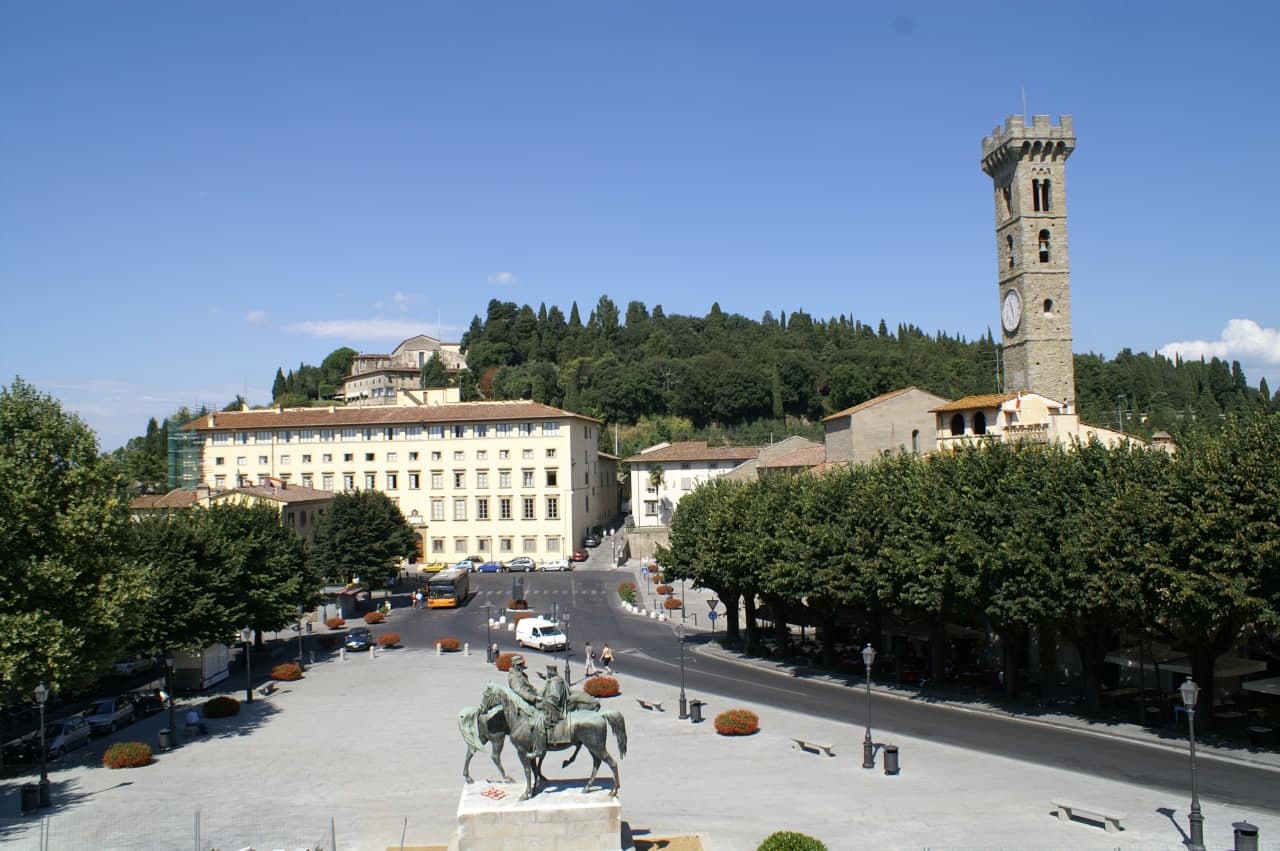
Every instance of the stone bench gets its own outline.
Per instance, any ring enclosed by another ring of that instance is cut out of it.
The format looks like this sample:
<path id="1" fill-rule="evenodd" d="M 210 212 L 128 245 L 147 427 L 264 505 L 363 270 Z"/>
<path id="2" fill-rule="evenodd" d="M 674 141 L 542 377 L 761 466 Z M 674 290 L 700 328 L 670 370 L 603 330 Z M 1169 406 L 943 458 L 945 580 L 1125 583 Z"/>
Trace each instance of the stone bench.
<path id="1" fill-rule="evenodd" d="M 836 756 L 833 751 L 834 745 L 822 745 L 807 740 L 796 738 L 792 739 L 802 751 L 818 754 L 824 752 L 830 757 Z"/>
<path id="2" fill-rule="evenodd" d="M 1054 800 L 1050 802 L 1057 810 L 1059 821 L 1071 821 L 1074 814 L 1102 823 L 1107 832 L 1114 832 L 1122 830 L 1121 820 L 1128 818 L 1125 814 L 1111 812 L 1102 808 L 1077 803 L 1063 800 Z"/>

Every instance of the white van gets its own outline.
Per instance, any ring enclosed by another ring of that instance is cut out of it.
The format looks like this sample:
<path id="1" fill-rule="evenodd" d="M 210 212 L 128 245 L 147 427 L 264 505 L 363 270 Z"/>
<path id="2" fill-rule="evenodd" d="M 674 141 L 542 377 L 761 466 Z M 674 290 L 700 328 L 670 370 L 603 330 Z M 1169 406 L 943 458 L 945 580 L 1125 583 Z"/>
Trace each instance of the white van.
<path id="1" fill-rule="evenodd" d="M 540 617 L 531 617 L 520 620 L 516 625 L 516 639 L 519 646 L 545 650 L 562 650 L 568 647 L 567 637 L 553 621 Z"/>

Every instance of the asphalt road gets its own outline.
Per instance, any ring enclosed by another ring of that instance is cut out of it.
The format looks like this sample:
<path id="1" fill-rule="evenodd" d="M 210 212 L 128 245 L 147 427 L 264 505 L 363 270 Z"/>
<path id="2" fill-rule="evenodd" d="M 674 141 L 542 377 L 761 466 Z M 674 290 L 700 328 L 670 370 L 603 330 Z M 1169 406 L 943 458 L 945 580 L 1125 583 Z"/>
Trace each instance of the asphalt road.
<path id="1" fill-rule="evenodd" d="M 486 603 L 499 615 L 512 595 L 512 582 L 523 580 L 525 594 L 534 612 L 569 614 L 570 662 L 573 681 L 583 678 L 583 643 L 590 640 L 597 650 L 606 640 L 615 652 L 614 671 L 670 684 L 674 693 L 682 683 L 681 646 L 671 625 L 648 620 L 626 612 L 618 606 L 616 588 L 629 575 L 607 570 L 582 569 L 570 573 L 473 574 L 472 598 L 459 610 L 397 610 L 390 627 L 401 633 L 403 645 L 430 648 L 438 638 L 452 636 L 471 643 L 473 652 L 482 652 L 486 642 Z M 893 734 L 912 736 L 1043 765 L 1183 793 L 1190 783 L 1187 753 L 1078 730 L 1058 728 L 991 713 L 968 711 L 960 706 L 872 693 L 870 711 L 876 741 L 891 741 Z M 802 676 L 793 677 L 696 652 L 697 644 L 712 640 L 706 632 L 692 632 L 686 642 L 683 655 L 683 680 L 690 699 L 714 693 L 740 701 L 829 717 L 844 723 L 864 724 L 867 716 L 867 697 L 860 685 L 844 686 Z M 1280 776 L 1273 770 L 1203 757 L 1197 761 L 1199 790 L 1203 796 L 1280 813 Z M 516 650 L 513 632 L 494 630 L 488 634 L 503 651 Z M 533 671 L 543 670 L 537 656 L 563 664 L 565 653 L 547 654 L 527 650 Z"/>

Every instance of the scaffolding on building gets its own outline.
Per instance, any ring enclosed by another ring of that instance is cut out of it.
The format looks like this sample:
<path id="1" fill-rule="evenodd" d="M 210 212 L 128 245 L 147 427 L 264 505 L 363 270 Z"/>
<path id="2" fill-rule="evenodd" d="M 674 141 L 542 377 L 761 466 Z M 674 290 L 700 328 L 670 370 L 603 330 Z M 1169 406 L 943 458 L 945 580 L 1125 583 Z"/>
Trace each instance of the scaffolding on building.
<path id="1" fill-rule="evenodd" d="M 183 430 L 183 423 L 169 422 L 167 426 L 168 472 L 168 490 L 181 489 L 194 489 L 200 482 L 203 438 L 195 429 Z"/>

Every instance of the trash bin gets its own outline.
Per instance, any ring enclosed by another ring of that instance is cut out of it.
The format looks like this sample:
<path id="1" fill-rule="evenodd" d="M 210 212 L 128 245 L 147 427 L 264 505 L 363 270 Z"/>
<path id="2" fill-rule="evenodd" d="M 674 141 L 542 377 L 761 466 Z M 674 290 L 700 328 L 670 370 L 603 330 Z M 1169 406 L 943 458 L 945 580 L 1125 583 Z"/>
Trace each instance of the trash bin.
<path id="1" fill-rule="evenodd" d="M 50 784 L 49 779 L 45 778 L 40 781 L 39 787 L 39 806 L 43 808 L 51 807 Z"/>
<path id="2" fill-rule="evenodd" d="M 164 751 L 171 750 L 175 742 L 171 728 L 161 728 L 159 731 L 159 750 Z"/>
<path id="3" fill-rule="evenodd" d="M 884 748 L 884 773 L 887 775 L 895 775 L 899 773 L 899 748 L 894 745 L 886 745 Z"/>
<path id="4" fill-rule="evenodd" d="M 689 705 L 691 723 L 700 723 L 703 721 L 702 712 L 702 708 L 705 704 L 705 701 L 693 700 Z"/>
<path id="5" fill-rule="evenodd" d="M 1258 851 L 1259 846 L 1258 837 L 1258 828 L 1250 823 L 1242 821 L 1233 823 L 1234 833 L 1234 851 Z"/>
<path id="6" fill-rule="evenodd" d="M 37 785 L 33 784 L 26 784 L 21 787 L 20 805 L 22 814 L 27 814 L 36 810 L 39 804 L 39 789 Z"/>

